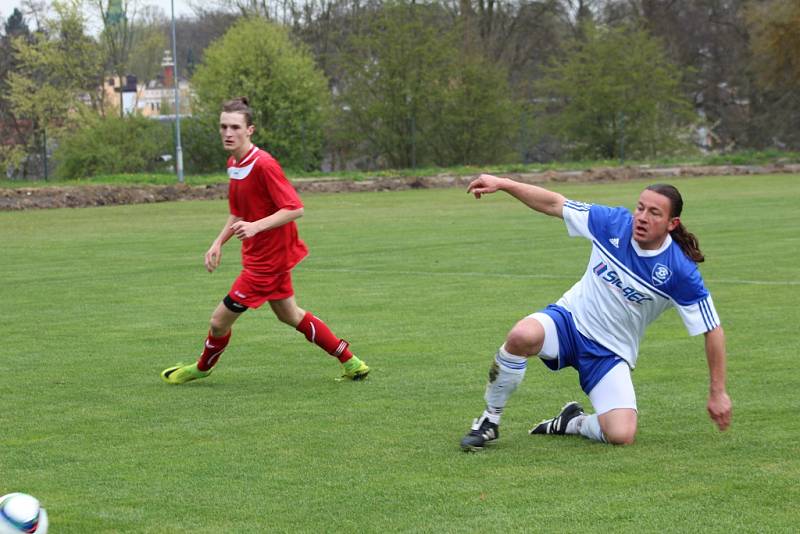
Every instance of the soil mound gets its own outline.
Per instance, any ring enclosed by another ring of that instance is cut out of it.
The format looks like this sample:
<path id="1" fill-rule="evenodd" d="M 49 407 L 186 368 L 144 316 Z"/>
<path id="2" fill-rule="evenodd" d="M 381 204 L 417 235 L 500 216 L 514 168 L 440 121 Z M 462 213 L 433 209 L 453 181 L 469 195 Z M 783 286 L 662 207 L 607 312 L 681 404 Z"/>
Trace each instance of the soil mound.
<path id="1" fill-rule="evenodd" d="M 84 207 L 206 199 L 224 199 L 227 195 L 227 183 L 213 185 L 195 186 L 180 184 L 165 186 L 133 186 L 89 185 L 58 187 L 12 188 L 0 189 L 0 211 L 73 207 Z M 662 180 L 683 176 L 709 176 L 782 173 L 800 173 L 800 164 L 772 164 L 765 166 L 702 166 L 659 168 L 639 167 L 600 168 L 579 171 L 549 171 L 538 173 L 512 173 L 503 175 L 523 182 L 537 184 L 552 182 L 608 182 L 647 178 Z M 426 188 L 466 187 L 476 176 L 460 176 L 441 174 L 433 176 L 382 178 L 355 181 L 336 179 L 297 179 L 292 182 L 299 192 L 346 192 L 387 191 Z"/>

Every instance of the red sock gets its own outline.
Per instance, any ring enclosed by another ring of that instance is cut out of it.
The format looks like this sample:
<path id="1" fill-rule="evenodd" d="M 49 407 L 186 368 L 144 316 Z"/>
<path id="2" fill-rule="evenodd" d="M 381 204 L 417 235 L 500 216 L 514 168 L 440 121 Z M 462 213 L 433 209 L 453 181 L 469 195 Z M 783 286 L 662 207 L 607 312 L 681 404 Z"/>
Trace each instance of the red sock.
<path id="1" fill-rule="evenodd" d="M 207 371 L 214 366 L 225 349 L 228 343 L 232 333 L 231 329 L 226 335 L 218 337 L 213 337 L 210 331 L 205 343 L 203 352 L 197 362 L 197 368 L 201 371 Z"/>
<path id="2" fill-rule="evenodd" d="M 348 342 L 338 338 L 334 334 L 325 323 L 310 312 L 307 312 L 296 328 L 296 330 L 304 334 L 307 340 L 316 344 L 328 353 L 336 358 L 343 363 L 350 359 L 354 355 L 350 352 Z"/>

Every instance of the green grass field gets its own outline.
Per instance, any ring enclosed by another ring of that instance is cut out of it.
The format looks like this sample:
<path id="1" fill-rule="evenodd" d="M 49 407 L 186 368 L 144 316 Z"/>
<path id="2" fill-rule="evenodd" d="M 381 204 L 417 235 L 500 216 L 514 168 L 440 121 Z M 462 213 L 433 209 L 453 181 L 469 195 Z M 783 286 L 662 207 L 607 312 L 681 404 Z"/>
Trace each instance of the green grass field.
<path id="1" fill-rule="evenodd" d="M 701 267 L 726 331 L 734 418 L 731 430 L 720 434 L 705 413 L 708 376 L 701 337 L 689 338 L 676 312 L 667 312 L 647 333 L 634 377 L 641 416 L 637 444 L 622 449 L 574 437 L 528 436 L 527 429 L 574 398 L 588 403 L 572 370 L 553 373 L 534 361 L 507 409 L 496 446 L 480 454 L 462 454 L 457 443 L 481 411 L 486 372 L 494 352 L 515 321 L 555 300 L 583 274 L 590 243 L 568 238 L 562 222 L 534 213 L 502 193 L 476 201 L 461 189 L 305 196 L 306 212 L 299 228 L 312 253 L 293 273 L 299 304 L 325 319 L 374 370 L 365 383 L 336 382 L 338 363 L 263 310 L 247 312 L 235 327 L 231 344 L 211 378 L 178 387 L 166 386 L 157 376 L 163 367 L 199 354 L 210 313 L 239 271 L 238 243 L 226 245 L 221 270 L 209 276 L 201 257 L 226 217 L 225 202 L 191 202 L 104 208 L 0 213 L 2 352 L 0 360 L 0 494 L 20 490 L 37 496 L 50 513 L 51 533 L 410 532 L 796 532 L 800 471 L 797 379 L 800 242 L 800 175 L 675 179 L 685 198 L 684 223 L 698 236 L 707 260 Z M 553 188 L 577 200 L 632 207 L 644 182 L 603 184 L 561 184 Z"/>

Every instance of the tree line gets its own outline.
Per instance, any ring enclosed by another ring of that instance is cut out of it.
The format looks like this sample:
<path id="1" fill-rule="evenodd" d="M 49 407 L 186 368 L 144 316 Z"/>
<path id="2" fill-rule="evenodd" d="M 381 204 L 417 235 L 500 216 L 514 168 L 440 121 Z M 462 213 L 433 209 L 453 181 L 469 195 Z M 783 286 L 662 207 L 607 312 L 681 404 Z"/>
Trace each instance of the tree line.
<path id="1" fill-rule="evenodd" d="M 221 101 L 247 94 L 258 114 L 255 141 L 293 169 L 394 168 L 584 159 L 651 158 L 699 150 L 798 149 L 800 140 L 800 2 L 792 0 L 520 0 L 501 2 L 494 0 L 218 0 L 195 8 L 194 15 L 176 20 L 178 73 L 191 79 L 194 94 L 192 117 L 181 121 L 187 172 L 215 172 L 223 159 L 215 128 Z M 172 126 L 136 116 L 120 116 L 120 103 L 107 101 L 99 89 L 108 77 L 134 74 L 142 81 L 157 76 L 164 50 L 170 48 L 170 23 L 163 10 L 132 0 L 65 0 L 46 3 L 26 0 L 23 12 L 17 10 L 6 19 L 0 35 L 0 167 L 15 177 L 41 177 L 49 161 L 58 177 L 81 177 L 104 173 L 152 171 L 163 165 L 156 156 L 174 151 Z"/>

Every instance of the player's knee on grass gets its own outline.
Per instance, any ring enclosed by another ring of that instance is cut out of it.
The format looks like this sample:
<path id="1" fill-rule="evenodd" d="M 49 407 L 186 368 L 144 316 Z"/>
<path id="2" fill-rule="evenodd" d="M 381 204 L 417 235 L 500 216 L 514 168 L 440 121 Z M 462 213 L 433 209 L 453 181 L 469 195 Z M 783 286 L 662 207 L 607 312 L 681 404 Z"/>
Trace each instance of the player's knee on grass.
<path id="1" fill-rule="evenodd" d="M 630 445 L 634 443 L 637 429 L 637 414 L 636 410 L 628 409 L 615 409 L 600 415 L 599 420 L 602 431 L 605 438 L 608 443 L 618 445 Z"/>

